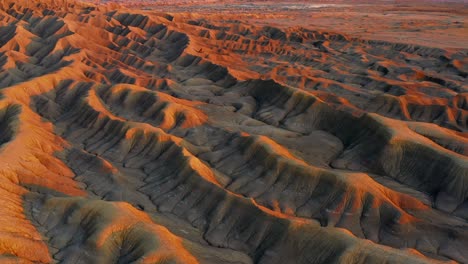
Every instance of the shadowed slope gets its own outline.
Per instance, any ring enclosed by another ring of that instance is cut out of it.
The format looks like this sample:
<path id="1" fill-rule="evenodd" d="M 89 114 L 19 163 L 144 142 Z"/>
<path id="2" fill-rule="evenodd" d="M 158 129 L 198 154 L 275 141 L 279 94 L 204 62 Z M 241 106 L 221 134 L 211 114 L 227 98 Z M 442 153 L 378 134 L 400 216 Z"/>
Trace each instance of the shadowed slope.
<path id="1" fill-rule="evenodd" d="M 467 262 L 468 231 L 468 165 L 466 146 L 466 50 L 447 50 L 411 45 L 357 39 L 340 34 L 297 28 L 283 29 L 231 22 L 123 9 L 112 11 L 107 7 L 72 3 L 62 8 L 44 0 L 36 5 L 7 3 L 0 4 L 0 59 L 2 96 L 0 100 L 0 162 L 5 206 L 0 212 L 5 221 L 0 238 L 0 253 L 9 258 L 33 262 L 96 263 L 100 262 L 197 263 L 390 263 Z M 34 248 L 39 254 L 33 254 L 26 248 Z"/>

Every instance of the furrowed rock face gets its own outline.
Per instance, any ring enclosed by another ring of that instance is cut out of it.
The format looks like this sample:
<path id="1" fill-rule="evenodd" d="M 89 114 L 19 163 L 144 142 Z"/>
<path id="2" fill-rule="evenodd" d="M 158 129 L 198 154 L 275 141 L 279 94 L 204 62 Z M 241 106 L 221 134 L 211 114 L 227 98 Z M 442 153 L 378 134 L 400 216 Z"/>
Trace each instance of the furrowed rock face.
<path id="1" fill-rule="evenodd" d="M 296 27 L 285 29 L 198 15 L 171 14 L 71 3 L 59 5 L 53 1 L 5 1 L 0 4 L 0 200 L 0 260 L 7 262 L 44 263 L 433 263 L 468 262 L 468 227 L 467 50 L 445 49 L 354 38 L 345 35 Z"/>

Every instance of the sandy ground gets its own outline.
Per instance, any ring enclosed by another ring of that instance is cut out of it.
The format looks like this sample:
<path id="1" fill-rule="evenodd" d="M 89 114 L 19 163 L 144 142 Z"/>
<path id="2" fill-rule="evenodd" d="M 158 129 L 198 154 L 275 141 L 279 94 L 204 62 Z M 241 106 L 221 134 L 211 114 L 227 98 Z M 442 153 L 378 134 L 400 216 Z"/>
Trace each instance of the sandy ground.
<path id="1" fill-rule="evenodd" d="M 284 27 L 302 26 L 308 28 L 337 32 L 358 37 L 431 46 L 445 48 L 468 48 L 468 28 L 467 24 L 468 8 L 467 3 L 460 2 L 443 4 L 432 2 L 409 3 L 405 2 L 397 3 L 364 3 L 357 1 L 351 4 L 347 1 L 340 3 L 325 3 L 305 1 L 293 1 L 255 2 L 247 1 L 243 3 L 211 4 L 202 4 L 194 6 L 190 4 L 185 5 L 168 3 L 163 6 L 146 5 L 145 9 L 155 9 L 170 12 L 195 12 L 216 17 L 221 14 L 226 18 L 246 20 L 256 24 Z"/>

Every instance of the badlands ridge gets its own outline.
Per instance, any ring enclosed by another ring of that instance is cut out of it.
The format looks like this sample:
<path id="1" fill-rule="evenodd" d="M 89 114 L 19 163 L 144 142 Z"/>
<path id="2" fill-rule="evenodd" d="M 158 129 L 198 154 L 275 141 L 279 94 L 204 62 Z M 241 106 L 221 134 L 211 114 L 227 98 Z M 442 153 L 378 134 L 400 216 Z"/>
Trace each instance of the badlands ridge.
<path id="1" fill-rule="evenodd" d="M 221 17 L 131 9 L 109 5 L 77 4 L 60 5 L 53 1 L 0 1 L 0 200 L 0 261 L 6 263 L 399 263 L 468 263 L 468 58 L 466 49 L 444 48 L 375 40 L 297 26 L 281 28 Z"/>

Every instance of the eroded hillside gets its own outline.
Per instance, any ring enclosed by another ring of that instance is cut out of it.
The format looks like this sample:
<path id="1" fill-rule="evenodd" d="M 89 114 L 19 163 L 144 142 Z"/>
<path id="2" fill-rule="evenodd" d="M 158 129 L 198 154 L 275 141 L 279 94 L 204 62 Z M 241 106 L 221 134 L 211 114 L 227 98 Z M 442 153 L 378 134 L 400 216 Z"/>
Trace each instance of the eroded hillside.
<path id="1" fill-rule="evenodd" d="M 468 122 L 467 50 L 439 48 L 356 38 L 341 34 L 296 27 L 282 29 L 271 26 L 261 26 L 237 20 L 207 19 L 200 15 L 171 14 L 79 4 L 59 5 L 44 1 L 3 1 L 0 5 L 0 200 L 0 260 L 5 262 L 48 263 L 397 263 L 468 262 Z"/>

